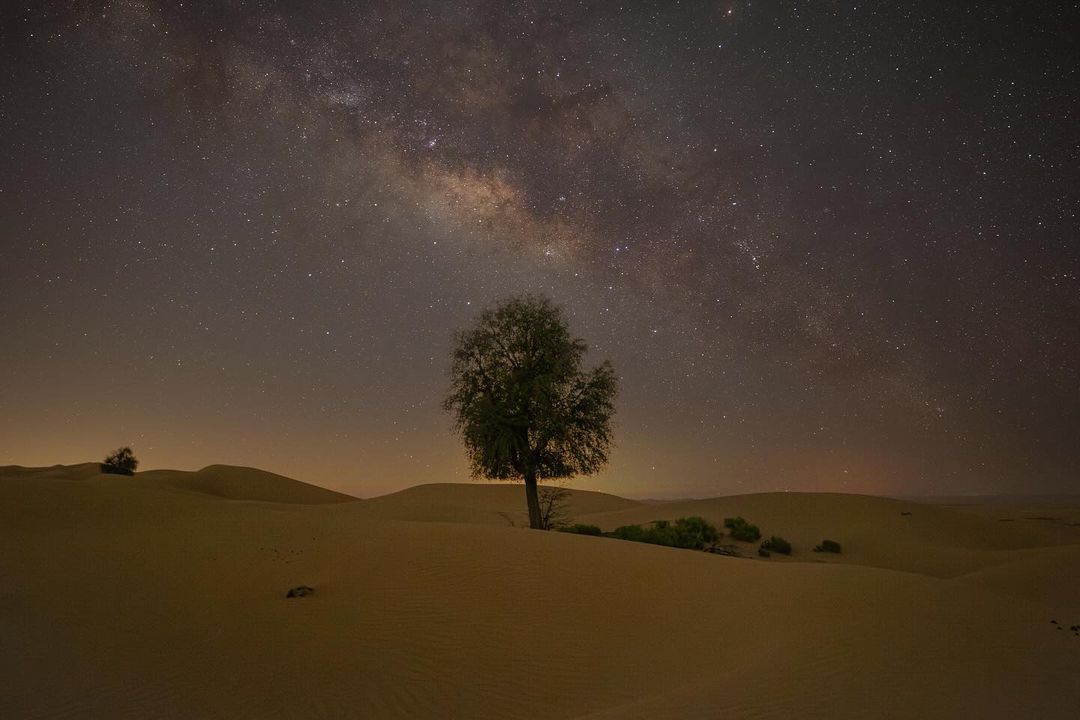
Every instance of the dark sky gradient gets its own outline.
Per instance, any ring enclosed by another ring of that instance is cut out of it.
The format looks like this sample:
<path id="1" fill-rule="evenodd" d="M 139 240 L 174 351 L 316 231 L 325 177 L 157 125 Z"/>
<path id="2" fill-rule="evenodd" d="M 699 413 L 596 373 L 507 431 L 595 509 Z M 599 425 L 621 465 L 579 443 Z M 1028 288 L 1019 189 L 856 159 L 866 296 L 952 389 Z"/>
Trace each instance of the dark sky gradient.
<path id="1" fill-rule="evenodd" d="M 0 30 L 0 465 L 92 461 L 118 445 L 131 443 L 146 467 L 195 468 L 215 462 L 253 465 L 360 495 L 467 477 L 463 451 L 441 409 L 452 334 L 485 307 L 518 292 L 546 293 L 566 309 L 595 362 L 609 357 L 622 378 L 615 451 L 607 471 L 572 484 L 630 495 L 683 496 L 781 489 L 907 494 L 1080 491 L 1080 252 L 1078 248 L 1080 10 L 1075 3 L 555 2 L 125 2 L 5 3 Z"/>

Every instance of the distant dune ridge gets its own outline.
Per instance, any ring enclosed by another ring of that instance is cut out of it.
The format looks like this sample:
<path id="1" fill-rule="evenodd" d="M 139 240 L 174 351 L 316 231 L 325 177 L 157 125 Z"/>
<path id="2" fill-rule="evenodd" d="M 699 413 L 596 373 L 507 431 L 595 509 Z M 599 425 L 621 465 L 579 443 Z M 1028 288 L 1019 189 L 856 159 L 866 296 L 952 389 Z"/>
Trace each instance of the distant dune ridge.
<path id="1" fill-rule="evenodd" d="M 258 469 L 224 465 L 210 465 L 197 471 L 155 470 L 138 473 L 129 480 L 129 484 L 139 486 L 153 486 L 158 489 L 169 488 L 228 499 L 298 504 L 317 504 L 356 501 L 355 497 Z M 0 466 L 0 477 L 28 477 L 74 481 L 97 480 L 104 483 L 117 482 L 118 478 L 101 474 L 99 462 L 70 466 L 59 465 L 46 468 L 30 468 L 19 466 Z"/>
<path id="2" fill-rule="evenodd" d="M 354 501 L 354 497 L 257 469 L 222 465 L 212 465 L 190 473 L 167 470 L 145 472 L 138 475 L 141 480 L 149 482 L 164 482 L 173 487 L 228 499 L 300 504 L 313 504 L 334 503 Z"/>
<path id="3" fill-rule="evenodd" d="M 377 510 L 384 518 L 401 520 L 480 523 L 528 527 L 528 515 L 523 503 L 523 489 L 519 483 L 487 483 L 453 484 L 444 483 L 420 485 L 366 501 L 369 507 Z M 605 493 L 572 490 L 569 499 L 570 512 L 575 516 L 619 511 L 638 507 L 641 503 Z"/>
<path id="4" fill-rule="evenodd" d="M 223 718 L 227 717 L 502 718 L 1075 718 L 1080 707 L 1080 602 L 1080 506 L 1061 503 L 1045 507 L 1030 499 L 955 507 L 855 495 L 775 493 L 644 504 L 604 493 L 574 491 L 569 499 L 574 520 L 603 528 L 698 514 L 715 523 L 738 514 L 794 544 L 792 558 L 733 558 L 614 540 L 521 529 L 525 501 L 519 484 L 432 484 L 364 501 L 265 471 L 217 465 L 194 472 L 156 470 L 128 476 L 102 475 L 98 463 L 44 468 L 0 467 L 0 718 Z M 813 554 L 810 547 L 827 537 L 843 543 L 842 555 Z M 309 596 L 286 598 L 286 590 L 313 587 Z"/>

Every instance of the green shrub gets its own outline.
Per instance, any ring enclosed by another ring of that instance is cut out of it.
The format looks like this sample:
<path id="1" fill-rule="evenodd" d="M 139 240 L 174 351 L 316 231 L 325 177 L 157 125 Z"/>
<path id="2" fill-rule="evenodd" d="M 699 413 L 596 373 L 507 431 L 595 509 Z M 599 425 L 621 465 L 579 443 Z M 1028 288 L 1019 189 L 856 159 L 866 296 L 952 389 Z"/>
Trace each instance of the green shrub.
<path id="1" fill-rule="evenodd" d="M 790 543 L 781 537 L 773 536 L 761 543 L 760 549 L 770 552 L 774 552 L 786 555 L 790 555 L 792 551 Z"/>
<path id="2" fill-rule="evenodd" d="M 578 524 L 574 524 L 572 525 L 558 528 L 559 531 L 568 533 L 595 536 L 600 536 L 603 534 L 600 527 L 594 525 Z"/>
<path id="3" fill-rule="evenodd" d="M 813 552 L 827 552 L 839 554 L 842 552 L 840 543 L 825 538 L 820 544 L 813 548 Z"/>
<path id="4" fill-rule="evenodd" d="M 699 516 L 692 516 L 677 519 L 672 527 L 675 537 L 674 546 L 682 548 L 702 549 L 720 539 L 721 534 L 716 528 Z"/>
<path id="5" fill-rule="evenodd" d="M 750 524 L 732 530 L 731 535 L 733 539 L 746 542 L 753 542 L 758 540 L 761 536 L 759 528 L 755 525 Z"/>
<path id="6" fill-rule="evenodd" d="M 618 527 L 605 535 L 622 540 L 637 542 L 651 542 L 649 532 L 643 527 L 639 525 L 627 525 Z"/>
<path id="7" fill-rule="evenodd" d="M 743 517 L 739 516 L 734 518 L 726 518 L 724 521 L 724 527 L 730 529 L 732 538 L 739 541 L 752 542 L 757 541 L 761 536 L 759 528 L 755 525 L 748 523 Z"/>
<path id="8" fill-rule="evenodd" d="M 606 535 L 610 537 L 637 542 L 689 549 L 702 549 L 718 540 L 720 536 L 719 531 L 700 517 L 678 518 L 674 523 L 664 520 L 655 521 L 648 526 L 634 525 L 621 526 Z"/>

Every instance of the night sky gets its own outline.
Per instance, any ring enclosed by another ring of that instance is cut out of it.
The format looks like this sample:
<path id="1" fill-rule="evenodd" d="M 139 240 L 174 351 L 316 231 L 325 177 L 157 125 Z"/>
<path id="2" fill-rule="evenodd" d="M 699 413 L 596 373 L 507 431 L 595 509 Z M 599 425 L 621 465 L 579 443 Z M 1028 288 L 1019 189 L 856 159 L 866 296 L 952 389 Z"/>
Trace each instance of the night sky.
<path id="1" fill-rule="evenodd" d="M 452 335 L 484 308 L 520 292 L 544 293 L 564 307 L 593 364 L 610 358 L 621 378 L 614 451 L 607 471 L 570 484 L 634 496 L 670 497 L 787 489 L 903 494 L 1080 492 L 1080 106 L 1080 8 L 1068 2 L 432 2 L 123 2 L 4 3 L 0 24 L 0 464 L 41 465 L 99 460 L 116 446 L 131 443 L 145 468 L 247 464 L 366 497 L 424 482 L 467 480 L 465 454 L 440 403 L 446 392 Z"/>

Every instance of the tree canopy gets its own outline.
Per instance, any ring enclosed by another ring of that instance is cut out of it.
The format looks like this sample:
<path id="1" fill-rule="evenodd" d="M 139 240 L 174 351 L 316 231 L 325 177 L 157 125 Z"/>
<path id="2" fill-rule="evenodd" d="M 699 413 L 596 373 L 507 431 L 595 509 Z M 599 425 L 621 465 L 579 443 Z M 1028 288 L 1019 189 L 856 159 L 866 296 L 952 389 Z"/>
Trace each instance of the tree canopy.
<path id="1" fill-rule="evenodd" d="M 562 311 L 545 297 L 521 296 L 482 313 L 472 328 L 457 335 L 451 368 L 451 387 L 443 407 L 455 416 L 457 430 L 462 434 L 473 476 L 525 481 L 531 528 L 543 528 L 536 487 L 539 480 L 594 473 L 606 464 L 612 440 L 611 420 L 618 386 L 614 370 L 607 360 L 589 371 L 581 367 L 587 344 L 571 336 Z"/>

